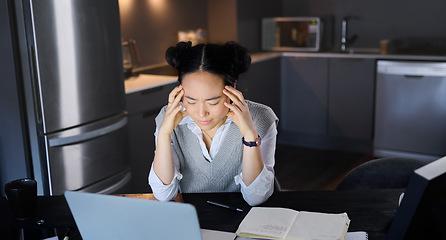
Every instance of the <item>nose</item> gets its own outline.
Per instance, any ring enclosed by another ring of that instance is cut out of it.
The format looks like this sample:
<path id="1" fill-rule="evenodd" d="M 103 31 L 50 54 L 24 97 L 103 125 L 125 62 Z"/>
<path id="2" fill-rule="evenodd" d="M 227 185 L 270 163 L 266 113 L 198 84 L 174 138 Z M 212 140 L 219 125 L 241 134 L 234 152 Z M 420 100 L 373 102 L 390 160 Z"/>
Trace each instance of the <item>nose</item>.
<path id="1" fill-rule="evenodd" d="M 200 104 L 198 111 L 199 116 L 202 117 L 206 117 L 209 113 L 207 109 L 205 104 Z"/>

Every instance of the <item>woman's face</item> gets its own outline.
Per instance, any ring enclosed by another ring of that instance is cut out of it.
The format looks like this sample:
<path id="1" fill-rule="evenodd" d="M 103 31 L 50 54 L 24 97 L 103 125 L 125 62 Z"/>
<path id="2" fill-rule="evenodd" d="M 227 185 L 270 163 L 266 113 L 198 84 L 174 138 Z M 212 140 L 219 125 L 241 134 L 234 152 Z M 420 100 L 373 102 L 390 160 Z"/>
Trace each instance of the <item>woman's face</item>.
<path id="1" fill-rule="evenodd" d="M 200 71 L 183 75 L 182 86 L 184 90 L 183 103 L 188 114 L 201 129 L 207 131 L 212 129 L 217 126 L 221 125 L 222 122 L 229 110 L 224 104 L 224 102 L 229 102 L 229 98 L 223 94 L 224 85 L 224 81 L 221 76 L 207 72 Z"/>

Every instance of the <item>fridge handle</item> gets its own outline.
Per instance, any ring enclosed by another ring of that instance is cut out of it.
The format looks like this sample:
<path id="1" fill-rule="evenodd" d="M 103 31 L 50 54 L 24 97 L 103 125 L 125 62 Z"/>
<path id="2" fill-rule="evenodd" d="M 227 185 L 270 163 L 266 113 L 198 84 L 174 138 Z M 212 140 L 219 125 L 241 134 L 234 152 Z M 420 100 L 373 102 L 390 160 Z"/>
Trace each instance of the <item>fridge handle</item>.
<path id="1" fill-rule="evenodd" d="M 96 193 L 103 194 L 115 194 L 124 191 L 128 191 L 128 184 L 131 182 L 132 176 L 130 168 L 125 170 L 124 171 L 113 176 L 106 180 L 103 180 L 87 187 L 75 190 L 75 191 L 84 192 Z"/>
<path id="2" fill-rule="evenodd" d="M 50 139 L 49 142 L 50 147 L 54 147 L 72 144 L 84 141 L 91 139 L 108 134 L 119 129 L 123 127 L 127 124 L 127 117 L 126 117 L 115 123 L 102 128 L 72 136 L 59 138 Z"/>
<path id="3" fill-rule="evenodd" d="M 34 106 L 36 110 L 37 118 L 38 123 L 42 123 L 43 120 L 41 102 L 41 97 L 40 90 L 39 86 L 40 86 L 38 78 L 38 61 L 36 55 L 36 51 L 35 47 L 32 43 L 30 47 L 31 59 L 32 75 L 31 77 L 32 87 L 34 94 L 35 97 Z"/>
<path id="4" fill-rule="evenodd" d="M 125 186 L 130 182 L 131 178 L 131 174 L 130 172 L 126 174 L 120 181 L 113 185 L 99 191 L 96 193 L 103 194 L 112 194 L 116 192 L 118 190 Z"/>

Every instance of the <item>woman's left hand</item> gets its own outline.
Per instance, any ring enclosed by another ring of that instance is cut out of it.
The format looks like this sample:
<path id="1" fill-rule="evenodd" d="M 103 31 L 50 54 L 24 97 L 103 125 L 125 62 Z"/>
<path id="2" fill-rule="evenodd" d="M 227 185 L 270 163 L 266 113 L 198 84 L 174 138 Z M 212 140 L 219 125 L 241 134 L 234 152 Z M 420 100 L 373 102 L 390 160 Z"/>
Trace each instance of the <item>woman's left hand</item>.
<path id="1" fill-rule="evenodd" d="M 227 96 L 232 100 L 233 104 L 230 104 L 225 102 L 225 106 L 229 108 L 230 110 L 227 115 L 229 117 L 236 123 L 245 139 L 248 141 L 254 141 L 258 136 L 256 128 L 252 120 L 249 110 L 242 93 L 236 89 L 230 86 L 225 86 L 223 93 Z"/>

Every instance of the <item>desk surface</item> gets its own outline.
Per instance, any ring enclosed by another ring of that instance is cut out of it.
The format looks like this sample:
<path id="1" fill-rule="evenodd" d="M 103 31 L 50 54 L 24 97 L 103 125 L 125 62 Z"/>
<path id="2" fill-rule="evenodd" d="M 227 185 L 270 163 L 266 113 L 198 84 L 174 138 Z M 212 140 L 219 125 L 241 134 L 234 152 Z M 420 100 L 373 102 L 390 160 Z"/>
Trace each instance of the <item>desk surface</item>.
<path id="1" fill-rule="evenodd" d="M 273 207 L 284 207 L 302 211 L 311 211 L 329 213 L 339 213 L 346 212 L 351 220 L 349 231 L 365 231 L 369 233 L 369 239 L 385 239 L 385 234 L 389 227 L 398 206 L 398 199 L 403 190 L 369 190 L 365 191 L 300 191 L 282 192 L 274 194 L 270 199 L 260 206 Z M 235 232 L 239 224 L 250 209 L 250 206 L 244 202 L 240 194 L 236 193 L 232 193 L 224 195 L 212 193 L 206 194 L 183 194 L 184 201 L 191 203 L 196 207 L 198 214 L 201 228 L 206 228 L 225 231 Z M 208 200 L 214 201 L 238 207 L 245 211 L 241 213 L 214 206 L 210 206 L 205 202 Z"/>
<path id="2" fill-rule="evenodd" d="M 353 191 L 288 191 L 275 193 L 268 201 L 261 205 L 269 207 L 284 207 L 299 210 L 333 213 L 346 212 L 351 220 L 349 231 L 365 231 L 369 233 L 369 239 L 384 239 L 388 228 L 396 211 L 399 196 L 404 190 L 375 190 Z M 182 194 L 175 200 L 190 203 L 196 207 L 201 228 L 235 232 L 238 226 L 251 207 L 244 201 L 240 193 L 205 193 L 201 194 Z M 67 227 L 71 229 L 70 239 L 79 239 L 77 229 L 67 204 L 63 196 L 55 196 L 51 197 L 38 197 L 36 216 L 23 221 L 18 221 L 14 219 L 4 196 L 0 202 L 0 239 L 11 239 L 15 230 L 21 226 L 25 226 L 29 228 L 50 227 L 63 228 Z M 208 204 L 208 200 L 239 207 L 245 211 L 239 212 Z M 146 198 L 154 198 L 149 194 L 142 195 L 131 195 L 131 197 Z M 44 220 L 43 224 L 37 226 L 37 220 Z"/>

